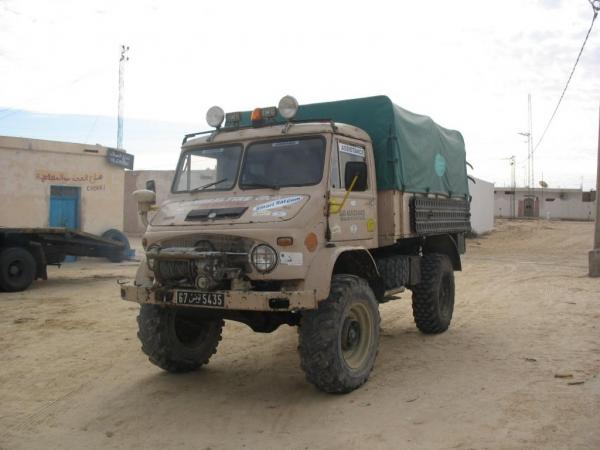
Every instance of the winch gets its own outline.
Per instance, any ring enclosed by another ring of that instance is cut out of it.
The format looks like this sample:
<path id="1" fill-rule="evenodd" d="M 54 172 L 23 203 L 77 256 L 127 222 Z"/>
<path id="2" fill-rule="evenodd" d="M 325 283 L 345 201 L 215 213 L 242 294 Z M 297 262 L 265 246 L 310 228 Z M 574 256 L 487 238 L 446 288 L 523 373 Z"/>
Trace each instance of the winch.
<path id="1" fill-rule="evenodd" d="M 175 247 L 171 248 L 152 247 L 148 249 L 146 254 L 149 267 L 154 271 L 157 280 L 163 285 L 193 286 L 201 290 L 213 290 L 218 288 L 223 281 L 238 278 L 241 274 L 247 259 L 247 253 L 236 252 L 200 251 L 196 248 Z"/>

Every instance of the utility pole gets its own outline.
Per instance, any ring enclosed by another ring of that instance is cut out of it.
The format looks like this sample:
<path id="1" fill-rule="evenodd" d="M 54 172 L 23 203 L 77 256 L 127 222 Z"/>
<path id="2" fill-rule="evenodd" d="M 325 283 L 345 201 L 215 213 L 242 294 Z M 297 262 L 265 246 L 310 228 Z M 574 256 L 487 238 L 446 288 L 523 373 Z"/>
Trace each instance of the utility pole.
<path id="1" fill-rule="evenodd" d="M 600 189 L 600 113 L 599 115 L 598 144 L 597 166 L 596 185 L 596 216 L 595 223 L 594 244 L 594 248 L 589 253 L 589 277 L 600 277 L 600 197 L 599 193 Z"/>
<path id="2" fill-rule="evenodd" d="M 533 145 L 532 122 L 532 113 L 531 94 L 528 94 L 528 128 L 527 132 L 518 132 L 518 134 L 527 138 L 527 168 L 526 183 L 527 187 L 531 189 L 535 187 L 534 173 L 533 154 Z"/>
<path id="3" fill-rule="evenodd" d="M 129 46 L 121 45 L 121 49 L 119 63 L 119 76 L 118 99 L 117 141 L 117 149 L 122 149 L 123 135 L 123 121 L 124 99 L 123 100 L 124 92 L 124 80 L 125 64 L 129 59 L 127 53 L 129 50 Z"/>
<path id="4" fill-rule="evenodd" d="M 511 207 L 511 217 L 514 219 L 516 216 L 516 208 L 515 204 L 516 200 L 516 162 L 515 155 L 510 156 L 511 174 L 511 188 L 512 192 Z"/>
<path id="5" fill-rule="evenodd" d="M 535 184 L 534 159 L 534 146 L 532 124 L 532 109 L 531 94 L 528 94 L 528 146 L 530 161 L 530 174 L 531 184 L 532 188 L 535 188 Z"/>

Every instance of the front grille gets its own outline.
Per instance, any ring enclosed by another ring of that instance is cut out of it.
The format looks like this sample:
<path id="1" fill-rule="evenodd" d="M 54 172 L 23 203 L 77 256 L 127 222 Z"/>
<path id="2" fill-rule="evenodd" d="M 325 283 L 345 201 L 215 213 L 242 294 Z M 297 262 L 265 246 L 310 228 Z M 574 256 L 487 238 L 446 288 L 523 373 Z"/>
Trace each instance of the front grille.
<path id="1" fill-rule="evenodd" d="M 210 234 L 195 234 L 170 239 L 160 242 L 161 248 L 178 247 L 201 247 L 201 250 L 219 251 L 224 252 L 249 252 L 252 246 L 253 240 L 235 236 Z"/>

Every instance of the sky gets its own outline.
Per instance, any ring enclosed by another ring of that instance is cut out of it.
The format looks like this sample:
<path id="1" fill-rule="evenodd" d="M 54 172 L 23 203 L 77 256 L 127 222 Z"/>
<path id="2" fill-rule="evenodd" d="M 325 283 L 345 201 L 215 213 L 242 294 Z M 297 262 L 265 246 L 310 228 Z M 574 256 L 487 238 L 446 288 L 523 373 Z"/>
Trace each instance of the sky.
<path id="1" fill-rule="evenodd" d="M 283 95 L 293 94 L 301 104 L 384 94 L 405 109 L 432 117 L 439 125 L 461 131 L 466 143 L 468 161 L 474 166 L 472 174 L 501 186 L 510 184 L 509 156 L 517 156 L 517 185 L 525 184 L 528 143 L 517 133 L 528 131 L 527 95 L 532 94 L 533 140 L 536 144 L 557 102 L 593 17 L 589 0 L 508 0 L 494 3 L 472 0 L 415 2 L 407 0 L 387 1 L 231 1 L 210 2 L 192 1 L 0 0 L 0 134 L 115 146 L 118 87 L 118 63 L 121 43 L 130 46 L 125 71 L 124 106 L 124 148 L 136 156 L 136 169 L 174 169 L 183 133 L 209 129 L 204 117 L 209 106 L 220 105 L 227 112 L 276 105 Z M 562 105 L 535 155 L 535 184 L 543 178 L 551 186 L 591 189 L 595 184 L 600 102 L 600 19 L 596 22 Z"/>

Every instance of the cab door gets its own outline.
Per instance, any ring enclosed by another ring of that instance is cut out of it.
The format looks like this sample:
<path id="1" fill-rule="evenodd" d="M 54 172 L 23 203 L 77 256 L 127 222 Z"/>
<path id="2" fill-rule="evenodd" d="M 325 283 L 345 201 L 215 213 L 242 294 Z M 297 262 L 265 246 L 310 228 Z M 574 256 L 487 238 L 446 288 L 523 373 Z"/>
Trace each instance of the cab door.
<path id="1" fill-rule="evenodd" d="M 345 241 L 376 240 L 377 234 L 376 220 L 377 216 L 376 205 L 376 190 L 374 172 L 374 165 L 370 143 L 343 137 L 338 137 L 333 140 L 330 165 L 329 226 L 331 241 Z M 362 162 L 366 164 L 367 170 L 367 182 L 363 189 L 354 189 L 347 191 L 345 186 L 346 170 L 349 162 Z M 376 241 L 360 243 L 368 247 L 376 247 Z"/>

